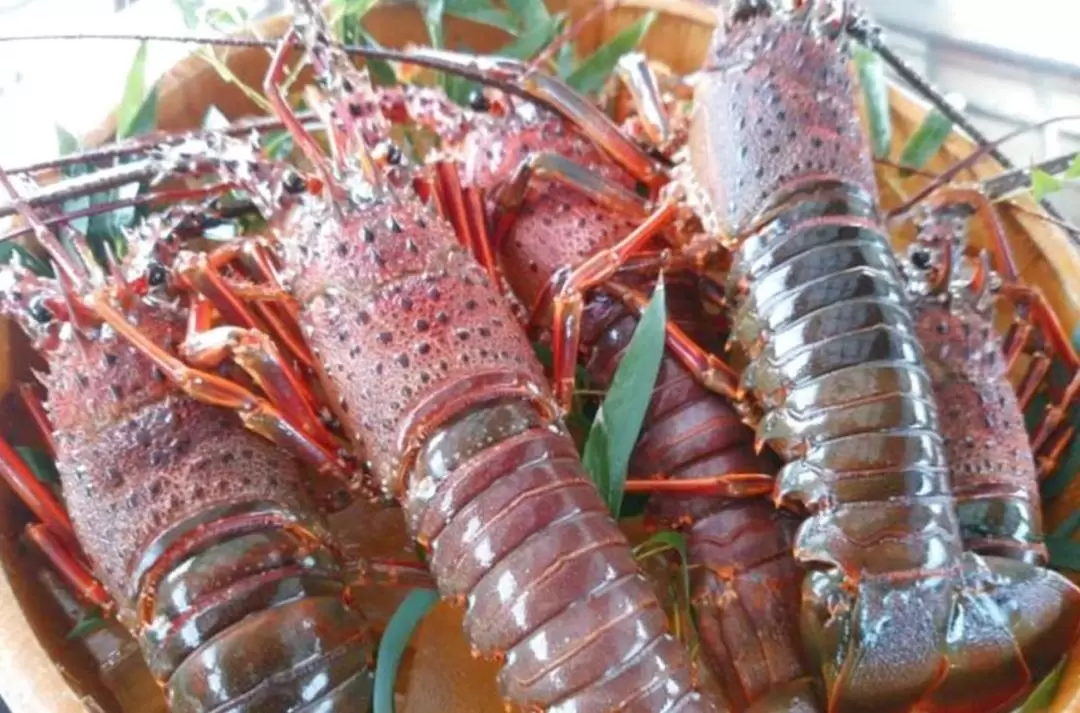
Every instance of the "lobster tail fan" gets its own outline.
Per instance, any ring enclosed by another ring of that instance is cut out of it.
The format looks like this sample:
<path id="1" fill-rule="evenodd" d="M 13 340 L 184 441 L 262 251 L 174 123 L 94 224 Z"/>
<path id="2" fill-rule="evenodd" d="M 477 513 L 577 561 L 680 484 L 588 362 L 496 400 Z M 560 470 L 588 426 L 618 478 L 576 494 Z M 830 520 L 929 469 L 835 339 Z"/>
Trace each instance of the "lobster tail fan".
<path id="1" fill-rule="evenodd" d="M 1010 710 L 1054 667 L 1071 646 L 1080 624 L 1080 590 L 1056 572 L 1015 560 L 964 553 L 958 568 L 933 576 L 921 576 L 904 581 L 882 576 L 862 577 L 855 592 L 845 591 L 839 570 L 811 573 L 804 585 L 803 633 L 809 654 L 823 673 L 831 711 L 888 713 L 912 710 L 954 713 L 987 713 Z"/>

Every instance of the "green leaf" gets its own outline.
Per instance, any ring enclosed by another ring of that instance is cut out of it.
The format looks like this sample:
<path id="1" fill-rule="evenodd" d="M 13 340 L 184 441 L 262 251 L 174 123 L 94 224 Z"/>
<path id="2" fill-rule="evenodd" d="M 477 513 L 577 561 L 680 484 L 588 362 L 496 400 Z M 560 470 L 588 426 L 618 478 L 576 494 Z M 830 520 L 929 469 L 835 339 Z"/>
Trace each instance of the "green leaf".
<path id="1" fill-rule="evenodd" d="M 432 47 L 439 49 L 443 48 L 444 36 L 443 18 L 445 13 L 445 0 L 427 0 L 424 15 L 425 24 L 428 32 Z"/>
<path id="2" fill-rule="evenodd" d="M 146 41 L 142 41 L 136 52 L 134 60 L 128 73 L 122 100 L 118 109 L 117 120 L 117 138 L 122 138 L 133 135 L 130 130 L 146 98 L 145 69 L 148 45 Z"/>
<path id="3" fill-rule="evenodd" d="M 489 0 L 444 0 L 444 14 L 477 23 L 501 29 L 513 35 L 517 35 L 517 26 L 511 13 L 495 8 Z"/>
<path id="4" fill-rule="evenodd" d="M 431 590 L 414 590 L 406 596 L 390 620 L 380 642 L 377 655 L 374 685 L 373 713 L 393 713 L 394 687 L 399 666 L 409 640 L 422 619 L 438 602 L 438 593 Z"/>
<path id="5" fill-rule="evenodd" d="M 620 58 L 637 48 L 648 32 L 658 13 L 653 10 L 619 33 L 590 56 L 582 61 L 566 80 L 570 86 L 581 93 L 590 94 L 600 90 L 611 75 Z"/>
<path id="6" fill-rule="evenodd" d="M 56 125 L 55 130 L 57 137 L 59 156 L 66 156 L 75 152 L 81 148 L 80 141 L 75 136 L 60 125 Z"/>
<path id="7" fill-rule="evenodd" d="M 293 137 L 288 131 L 278 131 L 266 135 L 263 144 L 263 149 L 268 158 L 275 160 L 282 160 L 288 157 L 291 153 L 293 149 Z"/>
<path id="8" fill-rule="evenodd" d="M 654 534 L 644 542 L 634 548 L 634 559 L 644 559 L 667 551 L 674 550 L 679 554 L 680 562 L 680 577 L 683 590 L 689 598 L 690 594 L 690 579 L 687 541 L 684 534 L 673 531 L 662 531 Z"/>
<path id="9" fill-rule="evenodd" d="M 1044 540 L 1049 552 L 1049 564 L 1056 569 L 1067 569 L 1080 572 L 1080 543 L 1068 538 L 1049 536 Z"/>
<path id="10" fill-rule="evenodd" d="M 566 15 L 561 13 L 539 24 L 527 26 L 527 30 L 498 51 L 498 55 L 521 60 L 531 59 L 552 41 L 559 32 Z"/>
<path id="11" fill-rule="evenodd" d="M 576 50 L 573 41 L 567 41 L 561 45 L 556 55 L 555 60 L 557 75 L 565 80 L 573 73 L 577 61 L 576 56 Z"/>
<path id="12" fill-rule="evenodd" d="M 952 131 L 953 123 L 937 109 L 933 109 L 927 115 L 923 122 L 910 137 L 902 150 L 899 162 L 902 166 L 912 169 L 920 169 L 939 151 Z"/>
<path id="13" fill-rule="evenodd" d="M 550 23 L 552 17 L 543 0 L 507 0 L 508 7 L 523 28 L 532 28 Z"/>
<path id="14" fill-rule="evenodd" d="M 366 65 L 375 85 L 380 86 L 392 86 L 398 83 L 397 74 L 389 62 L 379 59 L 370 58 L 366 61 Z M 384 48 L 362 27 L 358 26 L 357 30 L 360 37 L 360 44 L 377 49 Z"/>
<path id="15" fill-rule="evenodd" d="M 49 264 L 42 261 L 14 240 L 0 242 L 0 264 L 12 264 L 17 256 L 21 265 L 36 275 L 44 277 L 55 277 L 53 270 Z"/>
<path id="16" fill-rule="evenodd" d="M 1066 180 L 1080 178 L 1080 154 L 1078 152 L 1062 176 Z"/>
<path id="17" fill-rule="evenodd" d="M 1048 709 L 1058 690 L 1066 661 L 1064 656 L 1054 669 L 1039 683 L 1016 713 L 1043 713 Z"/>
<path id="18" fill-rule="evenodd" d="M 71 640 L 83 638 L 104 627 L 107 622 L 98 610 L 93 610 L 83 615 L 66 636 L 66 640 Z"/>
<path id="19" fill-rule="evenodd" d="M 198 24 L 198 11 L 203 4 L 202 0 L 174 0 L 174 3 L 181 13 L 186 27 L 191 30 L 197 29 Z"/>
<path id="20" fill-rule="evenodd" d="M 58 124 L 55 128 L 57 136 L 59 156 L 65 156 L 73 153 L 81 149 L 80 140 Z M 85 195 L 64 202 L 61 211 L 66 214 L 75 213 L 89 208 L 91 201 L 91 196 Z M 71 178 L 83 175 L 91 170 L 87 164 L 73 164 L 64 168 L 62 172 L 66 177 Z M 80 233 L 85 233 L 89 218 L 83 217 L 69 221 L 71 228 Z"/>
<path id="21" fill-rule="evenodd" d="M 151 132 L 156 128 L 158 96 L 158 89 L 155 85 L 149 92 L 133 117 L 125 132 L 121 134 L 118 128 L 117 138 L 128 138 L 142 135 Z"/>
<path id="22" fill-rule="evenodd" d="M 1035 200 L 1040 201 L 1046 196 L 1057 191 L 1061 190 L 1064 184 L 1062 180 L 1037 168 L 1032 170 L 1031 178 L 1032 190 L 1032 194 Z"/>
<path id="23" fill-rule="evenodd" d="M 60 482 L 60 477 L 53 460 L 48 454 L 37 449 L 24 446 L 16 446 L 15 449 L 37 479 L 42 483 L 55 484 Z"/>
<path id="24" fill-rule="evenodd" d="M 883 62 L 877 54 L 868 48 L 857 45 L 854 58 L 861 90 L 866 104 L 870 135 L 874 156 L 880 158 L 888 156 L 891 143 L 892 130 L 888 86 L 885 75 Z"/>
<path id="25" fill-rule="evenodd" d="M 666 310 L 664 284 L 660 280 L 613 377 L 612 383 L 595 418 L 584 449 L 583 462 L 608 505 L 613 517 L 618 519 L 624 494 L 625 484 L 630 457 L 635 446 L 649 403 L 665 349 Z"/>

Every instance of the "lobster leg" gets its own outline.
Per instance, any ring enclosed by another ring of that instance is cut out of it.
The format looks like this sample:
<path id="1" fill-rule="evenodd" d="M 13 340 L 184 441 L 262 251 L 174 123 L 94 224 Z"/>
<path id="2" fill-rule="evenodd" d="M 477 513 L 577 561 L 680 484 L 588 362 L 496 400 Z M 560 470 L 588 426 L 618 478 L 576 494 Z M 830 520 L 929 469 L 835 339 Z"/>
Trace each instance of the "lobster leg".
<path id="1" fill-rule="evenodd" d="M 322 425 L 308 392 L 301 380 L 286 363 L 272 339 L 265 332 L 233 326 L 210 327 L 212 305 L 204 298 L 199 297 L 190 310 L 188 333 L 179 348 L 180 355 L 194 366 L 204 369 L 213 369 L 230 357 L 250 375 L 275 406 L 296 418 L 303 431 L 329 448 L 334 448 L 335 440 Z"/>
<path id="2" fill-rule="evenodd" d="M 72 589 L 80 596 L 107 614 L 113 611 L 114 603 L 102 584 L 93 575 L 87 566 L 76 557 L 62 539 L 46 526 L 39 524 L 27 526 L 26 532 L 29 538 L 53 565 Z"/>
<path id="3" fill-rule="evenodd" d="M 62 539 L 70 547 L 77 548 L 77 542 L 71 521 L 64 507 L 48 488 L 40 482 L 14 448 L 4 439 L 0 437 L 0 475 L 8 485 L 40 520 Z"/>
<path id="4" fill-rule="evenodd" d="M 498 190 L 496 197 L 498 211 L 495 221 L 495 244 L 499 245 L 509 232 L 525 201 L 530 181 L 534 178 L 546 178 L 578 190 L 592 200 L 614 212 L 636 218 L 644 218 L 648 213 L 646 200 L 623 187 L 588 170 L 558 153 L 541 152 L 530 155 L 518 165 L 509 181 Z"/>
<path id="5" fill-rule="evenodd" d="M 703 386 L 730 399 L 733 403 L 738 404 L 744 401 L 745 395 L 739 383 L 739 375 L 719 358 L 709 353 L 676 324 L 670 322 L 666 323 L 666 342 L 669 350 Z M 612 280 L 604 284 L 604 289 L 620 299 L 631 309 L 640 315 L 648 302 L 648 298 L 640 292 L 617 281 Z"/>
<path id="6" fill-rule="evenodd" d="M 216 308 L 228 321 L 250 329 L 256 329 L 269 332 L 302 364 L 308 368 L 312 367 L 313 359 L 305 344 L 287 325 L 285 320 L 273 310 L 271 305 L 262 303 L 268 296 L 275 305 L 288 306 L 291 301 L 280 286 L 271 280 L 268 294 L 255 295 L 255 291 L 228 281 L 219 273 L 221 268 L 239 257 L 246 246 L 239 246 L 235 242 L 221 246 L 210 254 L 182 252 L 176 258 L 176 272 L 193 288 L 210 299 Z M 251 310 L 242 300 L 253 301 Z M 255 318 L 252 309 L 258 312 L 261 320 Z M 260 268 L 264 264 L 260 261 L 256 263 Z M 290 311 L 288 317 L 295 317 Z"/>
<path id="7" fill-rule="evenodd" d="M 40 482 L 14 448 L 4 439 L 0 437 L 0 476 L 41 522 L 27 528 L 28 536 L 76 591 L 91 603 L 104 609 L 111 608 L 111 601 L 101 584 L 91 575 L 88 568 L 73 553 L 80 550 L 71 521 L 64 507 L 48 488 Z"/>
<path id="8" fill-rule="evenodd" d="M 472 254 L 488 273 L 494 285 L 501 291 L 502 287 L 493 253 L 493 244 L 489 234 L 489 226 L 484 207 L 484 198 L 482 192 L 475 187 L 463 188 L 457 171 L 453 164 L 447 161 L 440 161 L 434 164 L 434 180 L 431 188 L 441 213 L 453 227 L 460 242 Z"/>
<path id="9" fill-rule="evenodd" d="M 739 472 L 708 477 L 688 479 L 667 479 L 662 475 L 654 478 L 642 479 L 627 479 L 625 487 L 627 493 L 684 493 L 702 496 L 732 498 L 740 498 L 766 495 L 773 491 L 775 480 L 773 475 L 766 473 Z"/>
<path id="10" fill-rule="evenodd" d="M 555 395 L 561 405 L 568 409 L 573 399 L 574 377 L 579 346 L 584 292 L 611 278 L 628 258 L 655 236 L 673 219 L 678 207 L 672 202 L 664 202 L 651 216 L 629 235 L 610 248 L 595 254 L 570 272 L 554 297 L 553 334 L 552 350 L 553 354 Z"/>
<path id="11" fill-rule="evenodd" d="M 313 439 L 271 404 L 239 385 L 210 373 L 192 368 L 147 339 L 135 326 L 131 325 L 120 311 L 106 299 L 96 296 L 94 305 L 103 320 L 149 358 L 184 392 L 202 402 L 236 410 L 246 427 L 288 450 L 315 467 L 320 473 L 333 475 L 347 481 L 349 468 L 339 455 Z"/>
<path id="12" fill-rule="evenodd" d="M 52 427 L 44 408 L 39 398 L 33 391 L 32 387 L 28 384 L 22 383 L 17 387 L 20 398 L 29 412 L 45 443 L 51 456 L 55 456 L 56 450 Z"/>
<path id="13" fill-rule="evenodd" d="M 656 76 L 649 65 L 646 56 L 638 51 L 623 56 L 616 65 L 616 74 L 629 91 L 649 141 L 656 147 L 663 147 L 671 140 L 672 132 Z"/>

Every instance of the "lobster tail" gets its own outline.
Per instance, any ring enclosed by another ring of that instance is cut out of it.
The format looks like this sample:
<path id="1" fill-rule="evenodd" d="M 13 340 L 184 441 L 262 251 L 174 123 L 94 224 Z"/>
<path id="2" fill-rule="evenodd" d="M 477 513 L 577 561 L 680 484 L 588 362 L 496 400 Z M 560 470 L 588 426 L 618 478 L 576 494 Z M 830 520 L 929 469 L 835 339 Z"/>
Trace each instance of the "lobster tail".
<path id="1" fill-rule="evenodd" d="M 959 713 L 1007 710 L 1018 704 L 1033 683 L 1050 672 L 1073 641 L 1078 623 L 1077 605 L 1080 597 L 1069 581 L 1053 572 L 1018 561 L 963 553 L 958 568 L 936 573 L 913 573 L 904 581 L 882 576 L 863 577 L 852 592 L 837 570 L 811 573 L 804 584 L 804 638 L 823 674 L 832 711 L 905 711 L 917 706 L 925 710 Z"/>
<path id="2" fill-rule="evenodd" d="M 168 547 L 165 556 L 177 563 L 156 581 L 148 624 L 139 637 L 153 674 L 165 683 L 171 711 L 204 711 L 230 707 L 237 710 L 278 710 L 301 704 L 316 704 L 328 710 L 361 710 L 371 688 L 370 668 L 374 641 L 362 615 L 345 604 L 342 572 L 334 554 L 320 541 L 322 537 L 287 513 L 269 504 L 251 504 L 213 522 L 215 536 L 210 543 L 195 537 L 190 554 Z"/>
<path id="3" fill-rule="evenodd" d="M 847 59 L 837 42 L 808 19 L 754 13 L 733 24 L 700 91 L 693 145 L 696 183 L 690 196 L 707 204 L 706 220 L 730 236 L 736 252 L 727 290 L 735 309 L 732 333 L 751 359 L 743 382 L 765 409 L 757 434 L 789 461 L 777 478 L 776 499 L 809 514 L 796 535 L 795 558 L 812 567 L 803 586 L 803 641 L 824 677 L 829 711 L 994 711 L 1015 702 L 1059 658 L 1076 630 L 1075 593 L 1062 578 L 1026 564 L 964 553 L 936 400 L 904 279 L 879 216 L 868 141 L 860 129 Z M 1021 620 L 1015 606 L 1035 595 L 1047 598 L 1032 623 Z"/>

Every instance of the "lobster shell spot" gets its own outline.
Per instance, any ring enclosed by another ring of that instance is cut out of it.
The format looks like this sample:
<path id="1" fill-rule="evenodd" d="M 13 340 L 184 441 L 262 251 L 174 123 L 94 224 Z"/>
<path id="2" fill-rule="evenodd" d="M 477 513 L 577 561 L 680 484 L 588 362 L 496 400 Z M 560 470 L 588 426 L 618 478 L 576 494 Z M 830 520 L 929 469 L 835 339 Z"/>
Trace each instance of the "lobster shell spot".
<path id="1" fill-rule="evenodd" d="M 62 480 L 65 497 L 79 539 L 112 593 L 123 601 L 132 562 L 156 536 L 197 513 L 220 504 L 266 499 L 300 512 L 311 512 L 298 464 L 265 440 L 243 428 L 234 413 L 197 403 L 185 397 L 172 396 L 99 433 L 93 440 L 83 440 L 70 433 L 59 450 L 57 464 Z"/>
<path id="2" fill-rule="evenodd" d="M 727 224 L 728 232 L 737 233 L 763 208 L 773 195 L 794 180 L 816 175 L 833 177 L 851 183 L 877 195 L 868 139 L 860 127 L 848 59 L 835 40 L 815 31 L 805 23 L 779 16 L 755 18 L 737 26 L 714 50 L 713 67 L 697 86 L 691 132 L 691 158 L 697 184 L 703 189 L 713 210 Z"/>

